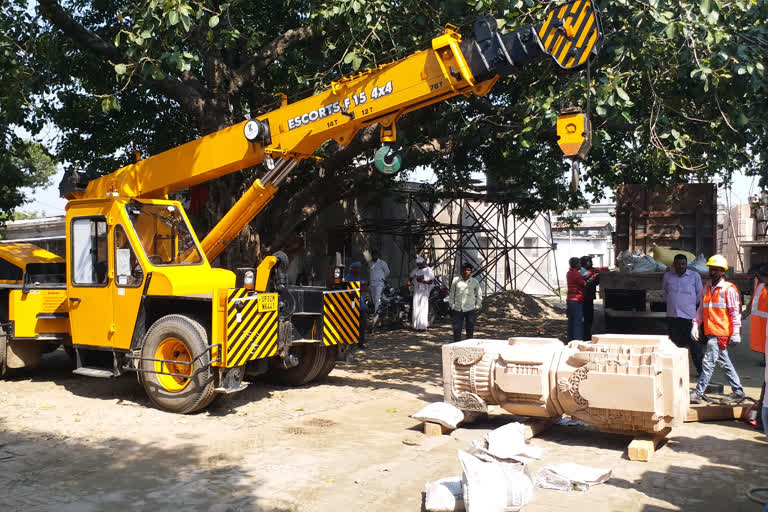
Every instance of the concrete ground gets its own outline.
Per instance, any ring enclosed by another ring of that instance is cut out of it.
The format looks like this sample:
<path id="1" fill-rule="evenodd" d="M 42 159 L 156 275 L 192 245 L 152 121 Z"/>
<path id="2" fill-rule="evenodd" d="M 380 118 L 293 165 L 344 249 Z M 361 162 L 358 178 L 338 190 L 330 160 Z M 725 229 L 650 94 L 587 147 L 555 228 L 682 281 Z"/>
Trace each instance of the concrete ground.
<path id="1" fill-rule="evenodd" d="M 338 367 L 325 383 L 292 389 L 255 382 L 247 390 L 198 414 L 179 416 L 154 409 L 132 376 L 100 381 L 72 375 L 69 361 L 61 351 L 47 356 L 40 367 L 0 383 L 0 510 L 4 511 L 199 510 L 226 511 L 422 511 L 425 482 L 461 473 L 456 452 L 513 417 L 494 411 L 487 422 L 456 430 L 449 436 L 425 437 L 409 415 L 427 403 L 442 400 L 440 346 L 451 340 L 447 324 L 422 335 L 402 330 L 374 335 L 357 365 Z M 526 511 L 759 511 L 763 509 L 744 495 L 751 486 L 768 486 L 768 445 L 761 434 L 743 422 L 688 423 L 674 430 L 649 463 L 627 460 L 628 437 L 598 433 L 588 428 L 557 426 L 531 441 L 544 449 L 544 459 L 533 464 L 532 470 L 558 462 L 575 462 L 613 470 L 612 479 L 583 493 L 537 489 Z M 481 320 L 476 338 L 534 334 L 539 327 L 549 336 L 565 330 L 564 320 Z M 763 369 L 745 343 L 734 354 L 749 396 L 757 397 Z"/>

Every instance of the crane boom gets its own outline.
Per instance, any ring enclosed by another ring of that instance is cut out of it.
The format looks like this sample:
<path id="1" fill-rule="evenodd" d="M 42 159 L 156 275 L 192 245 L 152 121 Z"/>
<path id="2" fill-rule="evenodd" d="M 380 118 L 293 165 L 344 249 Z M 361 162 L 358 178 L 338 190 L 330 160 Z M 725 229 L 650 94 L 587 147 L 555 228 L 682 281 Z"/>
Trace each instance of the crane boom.
<path id="1" fill-rule="evenodd" d="M 68 199 L 102 198 L 108 196 L 154 199 L 263 162 L 268 163 L 266 175 L 255 182 L 200 243 L 209 260 L 213 260 L 275 195 L 280 184 L 298 162 L 311 156 L 325 141 L 334 140 L 346 146 L 361 128 L 380 124 L 382 143 L 396 140 L 396 122 L 404 114 L 459 95 L 486 95 L 499 78 L 533 61 L 550 55 L 562 70 L 580 69 L 599 51 L 602 35 L 599 14 L 592 0 L 574 0 L 550 10 L 546 21 L 540 26 L 529 25 L 507 34 L 498 33 L 495 18 L 481 14 L 474 26 L 474 38 L 465 39 L 451 26 L 432 41 L 430 49 L 417 52 L 403 59 L 333 82 L 327 90 L 289 105 L 284 99 L 281 107 L 256 119 L 242 122 L 130 165 L 90 182 L 84 190 L 61 190 Z"/>

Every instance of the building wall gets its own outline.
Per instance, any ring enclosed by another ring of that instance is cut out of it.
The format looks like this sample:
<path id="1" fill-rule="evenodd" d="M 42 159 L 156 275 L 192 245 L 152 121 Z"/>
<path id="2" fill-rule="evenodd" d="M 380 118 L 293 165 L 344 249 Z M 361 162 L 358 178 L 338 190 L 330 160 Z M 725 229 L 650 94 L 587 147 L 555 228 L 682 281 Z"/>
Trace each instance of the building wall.
<path id="1" fill-rule="evenodd" d="M 562 284 L 565 280 L 565 274 L 569 268 L 568 260 L 572 257 L 581 257 L 587 255 L 593 256 L 593 266 L 598 267 L 613 267 L 614 255 L 609 232 L 605 237 L 597 239 L 590 239 L 579 237 L 563 237 L 561 232 L 553 236 L 557 246 L 555 256 L 557 271 Z"/>
<path id="2" fill-rule="evenodd" d="M 65 257 L 66 248 L 65 235 L 65 216 L 55 216 L 36 219 L 32 219 L 13 221 L 7 223 L 2 233 L 2 240 L 7 241 L 28 242 L 38 246 L 61 257 Z"/>

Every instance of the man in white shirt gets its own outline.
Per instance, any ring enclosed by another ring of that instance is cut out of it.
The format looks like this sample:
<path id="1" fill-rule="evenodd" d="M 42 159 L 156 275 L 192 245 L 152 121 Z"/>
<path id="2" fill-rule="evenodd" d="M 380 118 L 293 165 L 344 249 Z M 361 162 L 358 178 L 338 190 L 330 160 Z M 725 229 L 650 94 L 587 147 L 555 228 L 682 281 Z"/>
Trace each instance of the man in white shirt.
<path id="1" fill-rule="evenodd" d="M 416 330 L 426 330 L 428 326 L 429 296 L 434 278 L 431 268 L 426 265 L 425 259 L 417 256 L 416 261 L 417 267 L 412 271 L 410 276 L 412 280 L 413 286 L 412 327 Z"/>
<path id="2" fill-rule="evenodd" d="M 467 339 L 471 339 L 473 336 L 477 313 L 480 308 L 482 301 L 482 294 L 479 282 L 471 275 L 473 268 L 469 263 L 465 263 L 462 267 L 462 273 L 460 277 L 455 277 L 452 282 L 449 293 L 449 303 L 450 307 L 453 312 L 453 334 L 454 342 L 461 341 L 461 333 L 466 320 L 466 325 Z"/>
<path id="3" fill-rule="evenodd" d="M 379 252 L 374 248 L 371 252 L 371 260 L 369 264 L 369 269 L 370 279 L 369 286 L 370 294 L 374 307 L 374 313 L 379 307 L 381 300 L 381 295 L 386 283 L 386 279 L 390 276 L 390 270 L 386 262 L 379 258 Z"/>

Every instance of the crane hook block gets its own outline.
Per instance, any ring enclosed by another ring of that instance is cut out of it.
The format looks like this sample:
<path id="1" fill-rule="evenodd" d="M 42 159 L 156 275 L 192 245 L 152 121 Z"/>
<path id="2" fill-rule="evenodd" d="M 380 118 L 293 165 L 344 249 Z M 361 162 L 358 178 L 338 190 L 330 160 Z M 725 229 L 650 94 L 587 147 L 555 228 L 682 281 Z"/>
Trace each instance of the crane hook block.
<path id="1" fill-rule="evenodd" d="M 384 145 L 376 151 L 375 158 L 375 165 L 378 171 L 386 175 L 392 175 L 397 173 L 401 169 L 402 163 L 402 157 L 400 153 L 391 150 L 390 146 Z"/>
<path id="2" fill-rule="evenodd" d="M 558 144 L 566 157 L 584 159 L 591 148 L 591 125 L 587 114 L 576 108 L 571 108 L 561 111 L 557 121 L 557 132 Z"/>

